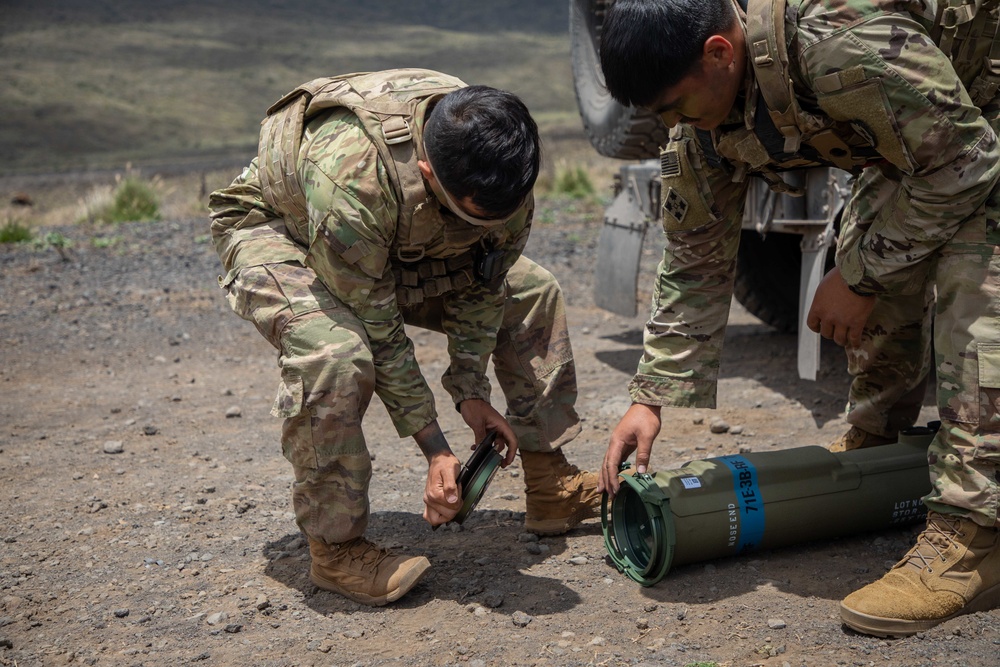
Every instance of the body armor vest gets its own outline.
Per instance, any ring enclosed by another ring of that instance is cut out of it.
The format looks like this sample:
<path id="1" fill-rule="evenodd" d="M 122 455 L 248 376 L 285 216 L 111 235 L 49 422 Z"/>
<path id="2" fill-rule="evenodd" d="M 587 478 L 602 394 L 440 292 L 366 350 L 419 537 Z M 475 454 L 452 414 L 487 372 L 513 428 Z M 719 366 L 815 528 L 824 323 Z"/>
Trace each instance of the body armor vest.
<path id="1" fill-rule="evenodd" d="M 440 227 L 440 208 L 436 198 L 427 192 L 417 162 L 422 152 L 416 121 L 434 100 L 466 85 L 457 78 L 426 70 L 401 69 L 382 72 L 353 74 L 315 79 L 296 88 L 269 108 L 260 133 L 258 156 L 261 186 L 264 199 L 286 218 L 286 226 L 296 242 L 308 247 L 307 203 L 296 171 L 304 125 L 317 114 L 339 107 L 347 108 L 358 118 L 387 169 L 399 206 L 394 247 L 401 265 L 396 267 L 397 299 L 401 305 L 419 304 L 423 299 L 471 284 L 473 280 L 473 257 L 471 252 L 445 259 L 424 260 L 424 245 Z M 347 248 L 338 249 L 346 261 L 353 262 Z"/>
<path id="2" fill-rule="evenodd" d="M 775 172 L 805 167 L 833 166 L 855 174 L 875 163 L 888 161 L 903 169 L 908 166 L 883 145 L 883 152 L 875 149 L 887 128 L 880 127 L 877 113 L 869 122 L 844 123 L 802 108 L 795 92 L 790 70 L 785 28 L 786 0 L 748 0 L 746 10 L 747 45 L 755 83 L 746 100 L 744 128 L 722 134 L 713 148 L 720 155 L 748 165 L 750 170 L 762 176 L 775 191 L 798 195 L 796 189 L 786 184 Z M 941 0 L 931 31 L 931 38 L 953 62 L 974 103 L 979 107 L 992 99 L 1000 87 L 1000 46 L 997 42 L 999 0 Z M 854 73 L 847 70 L 817 80 L 817 86 L 827 86 L 823 93 L 834 92 L 862 81 L 851 80 Z M 701 144 L 705 147 L 708 137 L 701 137 Z"/>

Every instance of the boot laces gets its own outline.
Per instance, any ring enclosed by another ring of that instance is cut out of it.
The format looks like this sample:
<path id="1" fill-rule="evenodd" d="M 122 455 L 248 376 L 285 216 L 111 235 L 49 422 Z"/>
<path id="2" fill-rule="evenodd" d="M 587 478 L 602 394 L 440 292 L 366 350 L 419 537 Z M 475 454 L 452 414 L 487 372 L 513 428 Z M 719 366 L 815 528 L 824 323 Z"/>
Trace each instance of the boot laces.
<path id="1" fill-rule="evenodd" d="M 378 566 L 390 555 L 389 551 L 379 547 L 362 537 L 358 537 L 352 542 L 348 543 L 342 547 L 348 558 L 351 565 L 356 564 L 362 571 L 369 570 L 377 570 Z"/>
<path id="2" fill-rule="evenodd" d="M 961 521 L 958 517 L 937 514 L 929 520 L 926 528 L 918 535 L 917 543 L 907 555 L 902 565 L 915 567 L 922 570 L 929 567 L 938 558 L 945 560 L 945 552 L 960 545 L 956 538 L 960 538 L 964 536 L 960 529 Z"/>

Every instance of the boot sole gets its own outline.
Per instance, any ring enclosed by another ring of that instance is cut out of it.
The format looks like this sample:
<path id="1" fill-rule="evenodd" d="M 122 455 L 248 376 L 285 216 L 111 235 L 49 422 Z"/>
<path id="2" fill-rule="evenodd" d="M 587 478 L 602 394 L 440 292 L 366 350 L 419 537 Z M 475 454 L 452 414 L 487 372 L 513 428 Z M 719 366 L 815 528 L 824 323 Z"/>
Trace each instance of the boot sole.
<path id="1" fill-rule="evenodd" d="M 360 592 L 347 590 L 320 575 L 313 565 L 310 569 L 310 579 L 318 588 L 344 596 L 356 602 L 370 606 L 382 606 L 398 600 L 413 588 L 430 568 L 431 564 L 425 557 L 421 562 L 411 567 L 395 589 L 388 591 L 383 595 L 373 596 Z"/>
<path id="2" fill-rule="evenodd" d="M 527 532 L 542 536 L 552 536 L 564 534 L 578 525 L 585 520 L 599 516 L 599 507 L 580 507 L 574 513 L 567 517 L 556 519 L 533 519 L 526 516 L 524 527 Z"/>
<path id="3" fill-rule="evenodd" d="M 1000 583 L 982 592 L 954 614 L 939 619 L 923 620 L 913 620 L 886 618 L 869 615 L 853 610 L 841 603 L 840 608 L 841 618 L 845 625 L 861 633 L 884 638 L 891 637 L 904 637 L 928 630 L 942 623 L 965 614 L 988 611 L 1000 607 Z"/>

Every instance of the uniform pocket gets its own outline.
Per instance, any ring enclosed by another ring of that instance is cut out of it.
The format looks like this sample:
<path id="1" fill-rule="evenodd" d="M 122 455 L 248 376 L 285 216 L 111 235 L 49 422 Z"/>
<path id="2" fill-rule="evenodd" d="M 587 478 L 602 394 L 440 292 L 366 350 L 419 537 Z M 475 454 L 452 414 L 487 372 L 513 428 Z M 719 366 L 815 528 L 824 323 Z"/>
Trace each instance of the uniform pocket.
<path id="1" fill-rule="evenodd" d="M 980 426 L 982 431 L 990 433 L 1000 433 L 1000 343 L 981 343 L 977 345 L 978 358 Z M 1000 454 L 994 446 L 992 456 L 1000 458 Z"/>
<path id="2" fill-rule="evenodd" d="M 283 418 L 290 418 L 295 417 L 302 413 L 304 400 L 304 382 L 297 371 L 289 368 L 283 368 L 281 382 L 274 402 L 271 411 L 272 416 Z"/>
<path id="3" fill-rule="evenodd" d="M 904 142 L 879 76 L 869 76 L 860 65 L 816 80 L 820 91 L 816 98 L 820 108 L 832 118 L 850 124 L 854 131 L 896 167 L 908 173 L 916 169 L 916 163 Z"/>
<path id="4" fill-rule="evenodd" d="M 254 324 L 260 333 L 277 349 L 281 350 L 280 337 L 282 332 L 293 318 L 315 311 L 337 309 L 341 305 L 319 280 L 314 271 L 295 262 L 286 262 L 246 267 L 226 277 L 221 283 L 227 290 L 227 300 L 235 313 Z"/>
<path id="5" fill-rule="evenodd" d="M 312 413 L 304 408 L 304 383 L 297 369 L 286 367 L 282 369 L 282 377 L 274 403 L 271 410 L 272 416 L 286 419 L 283 425 L 282 444 L 283 456 L 296 467 L 314 469 L 318 467 L 317 454 L 312 431 Z"/>

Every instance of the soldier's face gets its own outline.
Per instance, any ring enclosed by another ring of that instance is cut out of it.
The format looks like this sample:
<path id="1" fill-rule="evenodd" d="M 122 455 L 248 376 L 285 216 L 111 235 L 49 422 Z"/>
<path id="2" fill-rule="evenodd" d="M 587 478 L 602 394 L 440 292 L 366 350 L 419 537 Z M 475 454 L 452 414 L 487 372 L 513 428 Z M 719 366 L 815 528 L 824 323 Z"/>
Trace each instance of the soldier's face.
<path id="1" fill-rule="evenodd" d="M 685 123 L 703 130 L 713 130 L 724 122 L 732 110 L 743 79 L 745 59 L 731 42 L 714 35 L 707 44 L 704 55 L 688 74 L 675 85 L 666 89 L 649 108 L 658 115 L 669 128 L 679 123 Z"/>
<path id="2" fill-rule="evenodd" d="M 425 179 L 440 202 L 459 218 L 471 224 L 478 226 L 497 226 L 505 224 L 513 215 L 499 219 L 491 218 L 473 201 L 472 197 L 466 197 L 459 201 L 455 199 L 442 187 L 433 170 L 428 160 L 418 160 L 418 166 Z"/>

